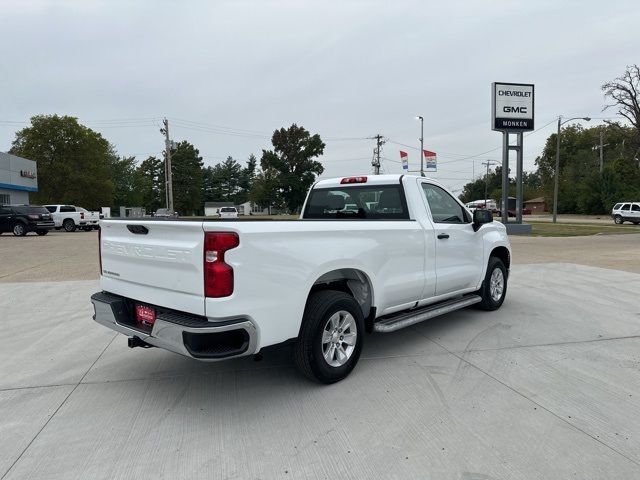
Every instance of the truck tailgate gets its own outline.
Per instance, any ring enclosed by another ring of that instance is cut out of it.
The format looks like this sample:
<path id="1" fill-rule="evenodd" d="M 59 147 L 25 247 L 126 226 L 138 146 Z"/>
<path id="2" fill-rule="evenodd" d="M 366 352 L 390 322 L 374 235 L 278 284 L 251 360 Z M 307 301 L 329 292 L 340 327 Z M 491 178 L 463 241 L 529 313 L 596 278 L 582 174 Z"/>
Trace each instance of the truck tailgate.
<path id="1" fill-rule="evenodd" d="M 200 315 L 204 314 L 203 252 L 204 235 L 202 222 L 137 220 L 111 220 L 101 222 L 101 254 L 102 266 L 101 285 L 103 290 L 152 304 L 174 308 Z"/>

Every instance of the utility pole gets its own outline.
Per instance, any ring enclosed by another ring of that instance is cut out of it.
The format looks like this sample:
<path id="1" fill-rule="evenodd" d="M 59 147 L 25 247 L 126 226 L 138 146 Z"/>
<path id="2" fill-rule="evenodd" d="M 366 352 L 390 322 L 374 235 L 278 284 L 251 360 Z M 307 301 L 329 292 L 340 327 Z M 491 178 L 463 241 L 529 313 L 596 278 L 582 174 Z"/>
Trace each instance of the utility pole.
<path id="1" fill-rule="evenodd" d="M 381 148 L 386 142 L 380 134 L 378 134 L 372 138 L 376 139 L 376 147 L 374 150 L 374 157 L 372 163 L 375 175 L 380 175 L 380 169 L 381 163 L 380 159 L 381 153 Z"/>
<path id="2" fill-rule="evenodd" d="M 424 120 L 423 116 L 416 116 L 416 119 L 420 120 L 421 124 L 421 132 L 419 140 L 420 142 L 420 149 L 421 167 L 420 172 L 422 177 L 426 176 L 425 175 L 424 170 Z"/>
<path id="3" fill-rule="evenodd" d="M 485 193 L 484 197 L 485 205 L 488 198 L 488 187 L 489 171 L 490 165 L 497 163 L 491 160 L 489 160 L 485 162 L 482 162 L 482 165 L 486 165 L 485 187 Z"/>
<path id="4" fill-rule="evenodd" d="M 166 117 L 163 121 L 163 127 L 160 131 L 165 137 L 165 192 L 167 209 L 172 213 L 174 210 L 172 183 L 171 149 L 171 143 L 169 135 L 169 123 Z"/>

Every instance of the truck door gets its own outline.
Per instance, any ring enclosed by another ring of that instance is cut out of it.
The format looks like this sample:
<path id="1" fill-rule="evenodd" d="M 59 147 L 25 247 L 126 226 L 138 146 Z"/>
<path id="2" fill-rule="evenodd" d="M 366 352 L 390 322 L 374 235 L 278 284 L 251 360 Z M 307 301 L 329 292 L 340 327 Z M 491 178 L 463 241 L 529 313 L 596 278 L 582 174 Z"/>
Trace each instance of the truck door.
<path id="1" fill-rule="evenodd" d="M 464 207 L 445 190 L 437 185 L 426 182 L 421 183 L 425 206 L 429 211 L 433 224 L 435 236 L 435 261 L 436 279 L 435 296 L 444 295 L 475 287 L 480 281 L 483 269 L 484 261 L 483 240 L 482 235 L 474 231 L 471 217 Z"/>

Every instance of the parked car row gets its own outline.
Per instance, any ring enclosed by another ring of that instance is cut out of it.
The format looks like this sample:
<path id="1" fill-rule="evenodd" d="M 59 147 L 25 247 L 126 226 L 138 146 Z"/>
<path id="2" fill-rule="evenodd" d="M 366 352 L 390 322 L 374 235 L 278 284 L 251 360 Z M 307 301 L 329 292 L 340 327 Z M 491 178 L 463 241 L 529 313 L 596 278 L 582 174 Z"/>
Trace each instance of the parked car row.
<path id="1" fill-rule="evenodd" d="M 83 208 L 70 205 L 47 205 L 43 206 L 31 205 L 0 205 L 0 233 L 12 233 L 16 236 L 23 236 L 30 232 L 43 236 L 53 229 L 63 230 L 70 232 L 80 229 L 87 231 L 99 228 L 99 221 L 103 216 L 98 212 L 91 212 Z"/>

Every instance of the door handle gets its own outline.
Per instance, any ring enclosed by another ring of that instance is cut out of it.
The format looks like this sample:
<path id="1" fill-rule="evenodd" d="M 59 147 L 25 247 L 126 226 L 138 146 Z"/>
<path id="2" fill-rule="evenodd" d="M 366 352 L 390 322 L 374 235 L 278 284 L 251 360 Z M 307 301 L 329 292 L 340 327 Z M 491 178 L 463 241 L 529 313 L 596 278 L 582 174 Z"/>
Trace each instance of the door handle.
<path id="1" fill-rule="evenodd" d="M 448 239 L 449 237 L 449 235 L 445 233 L 440 233 L 442 234 L 438 234 L 437 237 L 439 239 Z"/>

